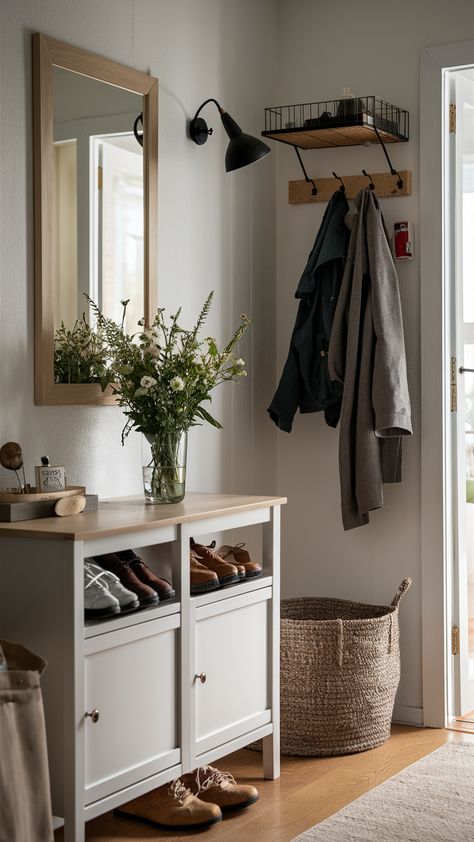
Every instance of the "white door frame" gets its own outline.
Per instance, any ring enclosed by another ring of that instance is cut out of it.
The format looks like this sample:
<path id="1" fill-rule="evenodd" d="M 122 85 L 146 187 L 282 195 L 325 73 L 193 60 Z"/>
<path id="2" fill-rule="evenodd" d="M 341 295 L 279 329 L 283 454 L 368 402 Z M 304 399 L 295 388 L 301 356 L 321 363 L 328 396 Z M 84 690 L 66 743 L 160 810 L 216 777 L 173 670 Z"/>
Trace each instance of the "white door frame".
<path id="1" fill-rule="evenodd" d="M 445 101 L 443 70 L 474 64 L 474 40 L 424 49 L 421 56 L 420 101 L 420 233 L 421 285 L 421 551 L 422 597 L 423 683 L 423 710 L 425 726 L 444 727 L 448 714 L 448 626 L 450 611 L 450 566 L 452 555 L 452 533 L 450 497 L 450 449 L 445 447 L 450 425 L 446 410 L 449 405 L 449 374 L 445 350 L 446 322 L 449 317 L 445 273 L 447 257 L 443 241 L 443 215 L 444 195 L 443 172 L 443 129 L 447 120 L 447 105 Z"/>

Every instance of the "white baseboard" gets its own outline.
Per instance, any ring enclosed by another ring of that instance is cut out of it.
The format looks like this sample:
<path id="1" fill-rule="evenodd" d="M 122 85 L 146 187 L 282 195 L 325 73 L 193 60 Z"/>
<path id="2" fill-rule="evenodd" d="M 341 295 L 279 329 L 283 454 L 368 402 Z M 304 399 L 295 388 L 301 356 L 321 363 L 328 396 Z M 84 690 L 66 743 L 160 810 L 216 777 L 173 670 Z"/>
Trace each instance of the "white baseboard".
<path id="1" fill-rule="evenodd" d="M 395 704 L 392 718 L 392 722 L 413 725 L 421 727 L 423 726 L 423 709 L 419 707 Z"/>

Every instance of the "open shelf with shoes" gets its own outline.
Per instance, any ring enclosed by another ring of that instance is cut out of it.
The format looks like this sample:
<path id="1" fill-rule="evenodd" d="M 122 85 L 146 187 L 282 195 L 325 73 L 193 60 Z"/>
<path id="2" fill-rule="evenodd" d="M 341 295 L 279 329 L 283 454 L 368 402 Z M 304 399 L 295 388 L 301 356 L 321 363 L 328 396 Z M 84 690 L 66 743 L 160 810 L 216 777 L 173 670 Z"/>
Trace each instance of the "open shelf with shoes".
<path id="1" fill-rule="evenodd" d="M 263 770 L 266 778 L 279 776 L 279 572 L 280 508 L 285 498 L 190 493 L 180 505 L 147 506 L 141 498 L 123 498 L 101 502 L 97 510 L 70 517 L 0 524 L 0 632 L 3 637 L 20 641 L 41 653 L 50 663 L 42 680 L 54 815 L 64 817 L 65 842 L 83 842 L 84 822 L 263 737 Z M 132 549 L 156 576 L 170 580 L 176 596 L 141 609 L 84 622 L 84 560 Z M 262 575 L 190 596 L 190 536 L 232 535 L 248 528 L 262 531 Z"/>
<path id="2" fill-rule="evenodd" d="M 135 612 L 120 613 L 111 617 L 100 619 L 93 619 L 89 618 L 84 620 L 84 637 L 88 638 L 136 625 L 165 616 L 172 614 L 179 613 L 181 608 L 180 601 L 176 598 L 165 602 L 161 602 L 156 605 L 137 609 Z"/>

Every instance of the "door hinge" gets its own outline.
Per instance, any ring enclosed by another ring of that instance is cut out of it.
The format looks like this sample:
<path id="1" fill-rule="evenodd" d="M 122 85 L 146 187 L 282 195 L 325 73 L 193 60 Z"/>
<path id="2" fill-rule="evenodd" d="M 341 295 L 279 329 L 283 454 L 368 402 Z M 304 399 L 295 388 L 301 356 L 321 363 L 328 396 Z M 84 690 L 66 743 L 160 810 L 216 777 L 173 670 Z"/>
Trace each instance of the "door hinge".
<path id="1" fill-rule="evenodd" d="M 460 651 L 459 632 L 459 628 L 456 624 L 452 628 L 451 641 L 452 651 L 452 655 L 459 655 Z"/>
<path id="2" fill-rule="evenodd" d="M 449 133 L 456 132 L 456 104 L 449 104 Z"/>
<path id="3" fill-rule="evenodd" d="M 456 357 L 451 357 L 450 374 L 450 412 L 457 412 L 457 362 Z"/>
<path id="4" fill-rule="evenodd" d="M 97 184 L 98 190 L 101 191 L 102 189 L 102 166 L 99 165 L 98 167 Z"/>

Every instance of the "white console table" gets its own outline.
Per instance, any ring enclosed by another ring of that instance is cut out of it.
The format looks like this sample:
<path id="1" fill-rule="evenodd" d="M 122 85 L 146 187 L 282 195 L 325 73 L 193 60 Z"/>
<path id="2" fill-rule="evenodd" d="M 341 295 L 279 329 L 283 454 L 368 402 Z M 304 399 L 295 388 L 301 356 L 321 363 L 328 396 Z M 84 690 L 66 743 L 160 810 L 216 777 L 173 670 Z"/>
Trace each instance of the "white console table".
<path id="1" fill-rule="evenodd" d="M 47 518 L 0 525 L 0 636 L 25 644 L 49 661 L 42 680 L 49 754 L 53 813 L 64 821 L 65 842 L 83 842 L 84 822 L 183 774 L 263 737 L 263 776 L 273 779 L 279 776 L 279 606 L 280 506 L 287 500 L 275 497 L 189 493 L 180 505 L 147 506 L 142 498 L 118 498 L 100 503 L 97 511 L 64 518 Z M 98 621 L 83 623 L 83 559 L 87 557 L 132 548 L 152 553 L 151 567 L 162 573 L 159 561 L 160 545 L 167 548 L 177 598 L 147 609 Z M 263 576 L 197 596 L 190 596 L 189 571 L 189 538 L 262 524 Z"/>

